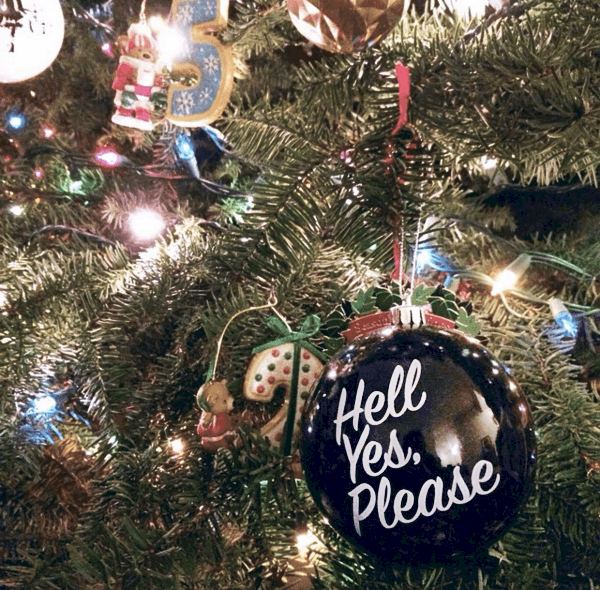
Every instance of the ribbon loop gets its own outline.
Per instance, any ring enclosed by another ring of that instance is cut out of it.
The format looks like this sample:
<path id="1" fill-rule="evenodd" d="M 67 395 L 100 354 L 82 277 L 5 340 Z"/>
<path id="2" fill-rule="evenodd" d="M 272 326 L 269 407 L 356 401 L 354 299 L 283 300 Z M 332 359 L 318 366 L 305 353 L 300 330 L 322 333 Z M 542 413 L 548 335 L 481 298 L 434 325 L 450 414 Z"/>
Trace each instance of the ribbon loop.
<path id="1" fill-rule="evenodd" d="M 311 315 L 306 318 L 298 331 L 294 331 L 289 329 L 280 318 L 273 316 L 267 318 L 266 322 L 269 328 L 282 334 L 282 337 L 254 348 L 251 354 L 255 354 L 267 349 L 287 343 L 297 343 L 322 360 L 325 358 L 325 355 L 307 340 L 314 336 L 319 331 L 321 324 L 319 317 L 315 315 Z"/>
<path id="2" fill-rule="evenodd" d="M 396 127 L 392 133 L 393 135 L 399 132 L 408 122 L 408 108 L 410 93 L 410 78 L 409 69 L 401 62 L 396 62 L 395 71 L 398 83 L 399 118 Z"/>

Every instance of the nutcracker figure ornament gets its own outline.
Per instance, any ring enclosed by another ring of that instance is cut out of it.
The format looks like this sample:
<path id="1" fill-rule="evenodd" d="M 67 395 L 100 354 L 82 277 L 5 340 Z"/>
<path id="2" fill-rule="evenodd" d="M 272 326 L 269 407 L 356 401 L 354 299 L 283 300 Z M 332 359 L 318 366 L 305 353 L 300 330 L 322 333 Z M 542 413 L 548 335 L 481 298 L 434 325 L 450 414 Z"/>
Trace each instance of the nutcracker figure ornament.
<path id="1" fill-rule="evenodd" d="M 115 104 L 117 108 L 112 118 L 112 122 L 125 126 L 147 131 L 152 130 L 155 124 L 152 117 L 155 101 L 162 90 L 162 79 L 158 62 L 158 53 L 155 40 L 149 27 L 144 18 L 138 23 L 132 24 L 129 28 L 127 38 L 112 87 L 116 91 Z"/>

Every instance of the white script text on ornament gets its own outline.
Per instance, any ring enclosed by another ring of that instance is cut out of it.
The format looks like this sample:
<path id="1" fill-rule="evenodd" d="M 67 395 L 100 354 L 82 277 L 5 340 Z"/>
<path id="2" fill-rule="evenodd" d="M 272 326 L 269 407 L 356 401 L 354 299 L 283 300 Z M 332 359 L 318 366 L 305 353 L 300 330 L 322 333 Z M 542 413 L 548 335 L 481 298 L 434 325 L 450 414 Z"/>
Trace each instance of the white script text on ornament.
<path id="1" fill-rule="evenodd" d="M 446 491 L 448 502 L 444 505 L 444 483 L 439 476 L 425 481 L 418 495 L 415 514 L 409 515 L 415 503 L 415 495 L 409 490 L 403 489 L 397 492 L 393 501 L 393 519 L 389 524 L 386 515 L 390 502 L 392 494 L 391 484 L 385 476 L 381 478 L 377 493 L 369 483 L 362 483 L 354 488 L 349 494 L 353 500 L 353 521 L 356 531 L 360 535 L 360 523 L 372 514 L 376 506 L 380 524 L 387 529 L 391 529 L 399 523 L 409 524 L 413 522 L 420 516 L 433 516 L 437 511 L 445 512 L 455 504 L 465 504 L 472 500 L 476 495 L 488 495 L 496 489 L 500 481 L 500 474 L 496 474 L 493 484 L 486 490 L 481 486 L 492 478 L 493 472 L 493 464 L 486 460 L 480 460 L 475 465 L 471 474 L 471 491 L 463 478 L 459 465 L 453 468 L 453 480 L 451 488 Z M 368 500 L 365 506 L 361 508 L 360 495 L 364 492 L 368 492 Z"/>
<path id="2" fill-rule="evenodd" d="M 357 468 L 360 463 L 364 472 L 371 477 L 380 477 L 377 493 L 371 483 L 361 483 L 348 493 L 352 500 L 353 521 L 356 532 L 360 535 L 360 523 L 367 518 L 376 510 L 381 525 L 388 530 L 399 523 L 410 524 L 420 516 L 431 516 L 437 512 L 447 511 L 455 504 L 466 504 L 477 495 L 488 495 L 496 489 L 500 481 L 500 475 L 496 474 L 493 483 L 486 489 L 481 485 L 489 483 L 495 473 L 492 463 L 486 460 L 479 460 L 473 467 L 470 478 L 470 487 L 463 477 L 459 466 L 455 466 L 452 473 L 452 483 L 450 489 L 444 491 L 444 482 L 439 476 L 434 479 L 428 479 L 423 483 L 415 501 L 415 493 L 404 488 L 396 492 L 392 503 L 393 519 L 388 523 L 388 512 L 393 492 L 389 479 L 383 475 L 388 468 L 399 469 L 407 465 L 412 458 L 415 465 L 420 462 L 420 455 L 409 448 L 405 451 L 399 442 L 396 428 L 390 431 L 387 450 L 384 454 L 382 442 L 369 439 L 371 427 L 380 425 L 390 418 L 399 418 L 407 412 L 418 412 L 427 401 L 427 393 L 422 391 L 417 402 L 413 403 L 413 395 L 418 386 L 422 369 L 420 361 L 413 359 L 405 376 L 403 367 L 399 365 L 395 367 L 388 385 L 387 394 L 376 390 L 369 393 L 363 406 L 365 382 L 360 379 L 352 408 L 346 412 L 347 390 L 343 388 L 339 399 L 336 421 L 336 441 L 339 446 L 343 445 L 350 464 L 350 480 L 356 485 Z M 366 422 L 354 449 L 347 434 L 342 432 L 344 424 L 350 420 L 352 428 L 358 433 L 361 414 Z M 396 402 L 404 385 L 403 406 L 397 410 Z M 375 470 L 375 466 L 383 459 L 382 464 Z"/>

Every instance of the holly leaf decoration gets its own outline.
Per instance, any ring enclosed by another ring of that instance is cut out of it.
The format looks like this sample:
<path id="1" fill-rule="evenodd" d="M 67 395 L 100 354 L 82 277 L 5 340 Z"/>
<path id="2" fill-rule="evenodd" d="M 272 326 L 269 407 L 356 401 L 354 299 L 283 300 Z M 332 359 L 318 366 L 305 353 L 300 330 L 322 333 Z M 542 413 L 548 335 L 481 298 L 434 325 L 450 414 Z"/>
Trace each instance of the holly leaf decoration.
<path id="1" fill-rule="evenodd" d="M 328 337 L 332 337 L 338 334 L 345 329 L 348 322 L 348 318 L 341 310 L 337 309 L 329 314 L 321 328 L 322 333 Z"/>
<path id="2" fill-rule="evenodd" d="M 459 308 L 455 300 L 450 298 L 435 296 L 437 297 L 430 297 L 429 301 L 431 305 L 432 312 L 436 315 L 453 320 L 455 321 L 459 315 Z"/>
<path id="3" fill-rule="evenodd" d="M 400 305 L 402 301 L 399 293 L 393 293 L 387 289 L 379 288 L 375 288 L 374 293 L 377 308 L 382 311 L 387 311 L 395 304 Z"/>
<path id="4" fill-rule="evenodd" d="M 376 310 L 376 300 L 374 295 L 375 289 L 371 288 L 366 291 L 359 293 L 355 302 L 353 302 L 352 307 L 353 311 L 359 315 L 363 315 L 372 312 Z"/>
<path id="5" fill-rule="evenodd" d="M 411 304 L 415 306 L 423 306 L 427 305 L 431 301 L 429 299 L 436 289 L 435 287 L 426 287 L 422 284 L 417 286 L 412 295 L 411 300 Z"/>
<path id="6" fill-rule="evenodd" d="M 433 313 L 439 316 L 455 321 L 459 314 L 459 307 L 458 300 L 454 292 L 439 285 L 428 298 Z"/>
<path id="7" fill-rule="evenodd" d="M 456 327 L 465 333 L 470 335 L 475 336 L 479 333 L 480 327 L 476 319 L 473 315 L 469 315 L 465 309 L 461 307 L 459 310 L 458 316 L 455 321 Z"/>

